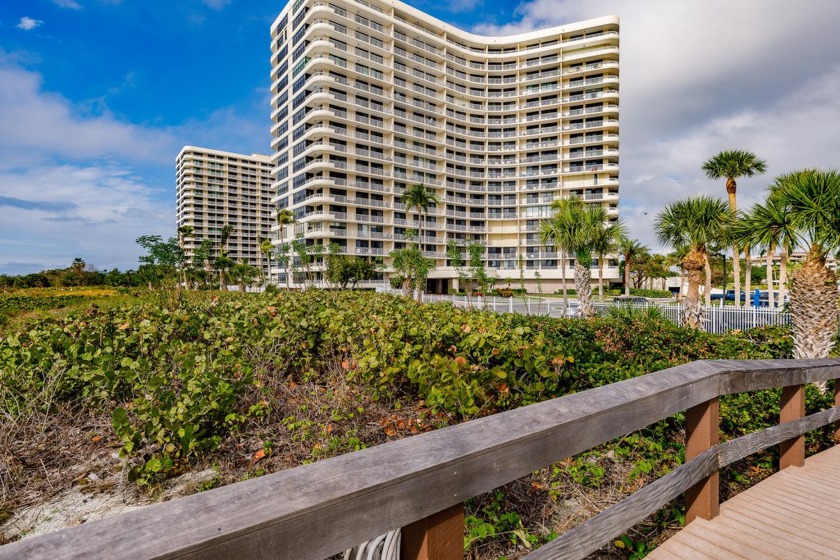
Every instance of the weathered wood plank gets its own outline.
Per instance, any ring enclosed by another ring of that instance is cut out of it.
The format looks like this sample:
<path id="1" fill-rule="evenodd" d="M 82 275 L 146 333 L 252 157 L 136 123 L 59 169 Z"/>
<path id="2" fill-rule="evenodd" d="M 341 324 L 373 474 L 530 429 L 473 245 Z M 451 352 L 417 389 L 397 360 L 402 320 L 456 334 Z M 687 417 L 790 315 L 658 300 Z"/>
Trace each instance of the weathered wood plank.
<path id="1" fill-rule="evenodd" d="M 720 466 L 724 467 L 753 454 L 810 431 L 840 420 L 840 407 L 834 407 L 795 421 L 775 426 L 734 439 L 720 444 Z"/>
<path id="2" fill-rule="evenodd" d="M 751 360 L 746 362 L 737 360 L 725 360 L 713 361 L 720 369 L 721 376 L 720 395 L 747 392 L 778 387 L 782 387 L 827 381 L 835 378 L 840 372 L 840 366 L 835 359 L 810 359 L 808 360 Z"/>
<path id="3" fill-rule="evenodd" d="M 800 557 L 812 558 L 817 557 L 837 559 L 836 550 L 832 550 L 832 539 L 822 539 L 811 525 L 804 523 L 791 523 L 791 518 L 788 516 L 781 518 L 775 510 L 766 510 L 766 504 L 761 507 L 743 507 L 737 511 L 737 516 L 733 514 L 729 523 L 736 520 L 741 524 L 760 529 L 773 535 L 773 541 L 784 541 L 798 547 Z"/>
<path id="4" fill-rule="evenodd" d="M 718 461 L 717 448 L 712 448 L 646 486 L 621 502 L 597 515 L 526 556 L 527 560 L 575 560 L 584 558 L 624 532 L 629 527 L 643 520 L 717 469 Z"/>
<path id="5" fill-rule="evenodd" d="M 791 558 L 792 551 L 786 550 L 783 546 L 775 545 L 769 541 L 767 535 L 749 528 L 740 527 L 736 529 L 726 524 L 727 513 L 722 511 L 721 516 L 712 521 L 698 520 L 689 527 L 684 528 L 678 535 L 684 532 L 698 533 L 702 538 L 714 541 L 725 541 L 738 550 L 748 559 L 761 559 L 786 560 Z M 647 558 L 651 560 L 659 560 L 670 559 L 670 540 L 654 550 Z"/>
<path id="6" fill-rule="evenodd" d="M 692 532 L 686 531 L 682 531 L 671 539 L 675 540 L 695 551 L 694 556 L 699 559 L 708 560 L 712 559 L 717 560 L 744 560 L 743 556 L 737 554 L 728 548 L 720 541 L 705 540 Z"/>
<path id="7" fill-rule="evenodd" d="M 752 493 L 744 493 L 746 499 L 739 502 L 740 507 L 746 504 L 759 504 L 761 509 L 769 512 L 776 511 L 789 520 L 794 516 L 802 518 L 809 527 L 818 528 L 822 526 L 826 528 L 836 528 L 835 521 L 826 518 L 827 511 L 825 507 L 833 507 L 826 503 L 815 503 L 808 497 L 794 491 L 786 491 L 782 488 L 768 490 L 765 486 L 760 492 Z"/>
<path id="8" fill-rule="evenodd" d="M 122 558 L 287 558 L 295 560 L 320 560 L 390 530 L 412 523 L 562 459 L 631 432 L 726 393 L 840 378 L 840 359 L 819 360 L 742 362 L 732 361 L 701 361 L 455 426 L 169 502 L 51 534 L 0 547 L 0 558 L 91 558 L 118 556 Z M 107 554 L 101 547 L 107 541 Z"/>
<path id="9" fill-rule="evenodd" d="M 754 548 L 744 543 L 743 540 L 736 540 L 719 533 L 715 533 L 710 530 L 711 524 L 705 520 L 696 520 L 692 525 L 691 530 L 682 530 L 669 540 L 675 539 L 679 539 L 685 535 L 689 535 L 705 543 L 710 543 L 725 549 L 741 558 L 748 560 L 752 560 L 758 557 L 764 557 Z M 655 560 L 655 556 L 649 556 L 650 560 Z"/>

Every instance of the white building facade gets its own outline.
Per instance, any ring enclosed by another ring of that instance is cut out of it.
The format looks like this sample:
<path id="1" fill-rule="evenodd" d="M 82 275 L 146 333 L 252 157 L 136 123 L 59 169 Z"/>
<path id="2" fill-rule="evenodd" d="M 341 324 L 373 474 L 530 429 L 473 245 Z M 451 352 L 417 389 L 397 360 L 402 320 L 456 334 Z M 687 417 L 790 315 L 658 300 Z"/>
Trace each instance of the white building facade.
<path id="1" fill-rule="evenodd" d="M 619 181 L 619 20 L 609 17 L 507 37 L 483 37 L 461 31 L 396 0 L 296 0 L 288 4 L 272 26 L 272 128 L 273 204 L 293 211 L 297 222 L 282 233 L 285 240 L 300 236 L 308 243 L 337 244 L 345 254 L 387 257 L 390 251 L 407 246 L 406 231 L 421 229 L 420 215 L 401 204 L 400 195 L 411 185 L 422 183 L 436 194 L 442 203 L 430 209 L 422 226 L 424 253 L 437 261 L 428 288 L 441 293 L 454 286 L 457 274 L 445 257 L 447 242 L 478 242 L 486 247 L 486 267 L 498 286 L 517 286 L 522 275 L 531 290 L 538 279 L 547 292 L 573 280 L 573 262 L 539 242 L 538 221 L 551 215 L 551 201 L 573 196 L 604 207 L 610 220 L 618 219 Z M 616 259 L 606 260 L 604 279 L 620 279 Z"/>
<path id="2" fill-rule="evenodd" d="M 261 239 L 270 238 L 274 215 L 271 200 L 272 196 L 271 157 L 259 154 L 246 155 L 199 147 L 185 146 L 178 155 L 176 161 L 176 187 L 177 227 L 188 226 L 193 228 L 193 235 L 185 239 L 185 251 L 191 258 L 196 248 L 206 239 L 212 240 L 214 245 L 213 257 L 217 257 L 220 246 L 222 228 L 227 225 L 232 227 L 233 231 L 225 246 L 229 257 L 239 263 L 244 259 L 267 272 L 269 263 L 260 250 Z"/>

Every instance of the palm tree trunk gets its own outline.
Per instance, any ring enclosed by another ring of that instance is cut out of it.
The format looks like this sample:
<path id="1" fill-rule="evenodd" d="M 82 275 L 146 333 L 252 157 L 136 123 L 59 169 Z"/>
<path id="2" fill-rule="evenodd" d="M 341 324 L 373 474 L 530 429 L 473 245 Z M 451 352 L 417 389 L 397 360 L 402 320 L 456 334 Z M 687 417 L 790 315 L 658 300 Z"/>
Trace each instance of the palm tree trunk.
<path id="1" fill-rule="evenodd" d="M 289 263 L 290 253 L 288 249 L 284 245 L 284 225 L 281 225 L 279 233 L 280 233 L 280 242 L 281 250 L 285 252 L 284 265 L 284 271 L 286 279 L 287 290 L 291 290 L 290 281 Z"/>
<path id="2" fill-rule="evenodd" d="M 599 255 L 599 273 L 598 286 L 599 300 L 602 301 L 604 300 L 603 287 L 603 255 Z"/>
<path id="3" fill-rule="evenodd" d="M 732 270 L 733 271 L 735 296 L 734 301 L 736 308 L 740 308 L 741 306 L 740 296 L 741 288 L 740 261 L 740 255 L 741 251 L 737 245 L 733 245 L 733 249 Z M 726 278 L 724 278 L 724 286 L 726 286 Z"/>
<path id="4" fill-rule="evenodd" d="M 683 264 L 688 280 L 688 291 L 683 312 L 683 316 L 684 326 L 699 330 L 704 330 L 704 325 L 703 320 L 705 308 L 701 305 L 699 294 L 699 288 L 701 277 L 701 273 L 707 260 L 705 255 L 695 250 L 691 250 L 683 260 Z"/>
<path id="5" fill-rule="evenodd" d="M 567 278 L 566 274 L 567 268 L 566 263 L 568 255 L 566 252 L 561 252 L 561 262 L 563 282 L 562 292 L 564 305 L 564 308 L 566 311 L 569 307 L 568 293 L 567 284 Z"/>
<path id="6" fill-rule="evenodd" d="M 768 290 L 768 309 L 775 309 L 774 301 L 773 278 L 773 270 L 772 263 L 773 255 L 775 251 L 775 247 L 771 245 L 766 256 L 766 271 Z"/>
<path id="7" fill-rule="evenodd" d="M 827 358 L 834 345 L 834 341 L 837 330 L 838 313 L 836 280 L 834 275 L 826 266 L 826 257 L 817 249 L 812 247 L 803 265 L 794 271 L 790 293 L 791 320 L 794 343 L 794 359 Z"/>
<path id="8" fill-rule="evenodd" d="M 783 305 L 785 299 L 787 279 L 788 253 L 783 249 L 780 256 L 780 264 L 779 283 L 780 287 L 779 292 L 779 306 Z"/>
<path id="9" fill-rule="evenodd" d="M 629 284 L 630 274 L 630 262 L 625 255 L 624 280 L 623 278 L 624 288 L 624 295 L 629 297 L 630 293 L 630 288 Z"/>
<path id="10" fill-rule="evenodd" d="M 705 281 L 704 285 L 705 305 L 707 306 L 711 306 L 711 268 L 707 252 L 704 256 L 704 261 Z"/>
<path id="11" fill-rule="evenodd" d="M 421 258 L 425 258 L 423 254 L 423 213 L 418 212 L 419 221 L 418 224 L 418 234 L 420 254 Z M 418 303 L 422 303 L 422 295 L 424 287 L 421 283 L 420 279 L 418 277 L 417 281 L 416 292 L 415 296 Z M 422 281 L 425 282 L 425 279 Z"/>
<path id="12" fill-rule="evenodd" d="M 744 250 L 745 258 L 745 301 L 748 306 L 752 306 L 751 281 L 752 262 L 751 255 L 751 249 L 749 246 L 745 246 Z"/>
<path id="13" fill-rule="evenodd" d="M 580 316 L 585 319 L 591 317 L 595 314 L 595 310 L 592 298 L 591 275 L 591 271 L 590 267 L 580 265 L 580 259 L 576 258 L 575 265 L 575 282 L 578 299 L 580 306 Z"/>

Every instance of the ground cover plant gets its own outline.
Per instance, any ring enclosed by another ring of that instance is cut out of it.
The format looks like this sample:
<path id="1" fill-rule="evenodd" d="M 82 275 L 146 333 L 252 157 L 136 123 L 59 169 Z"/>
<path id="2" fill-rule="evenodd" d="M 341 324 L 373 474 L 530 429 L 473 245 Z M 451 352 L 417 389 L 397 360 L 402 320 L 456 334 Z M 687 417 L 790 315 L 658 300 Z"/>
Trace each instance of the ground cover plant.
<path id="1" fill-rule="evenodd" d="M 456 308 L 446 303 L 419 305 L 409 299 L 370 293 L 310 291 L 262 295 L 209 292 L 160 292 L 110 305 L 95 305 L 36 316 L 6 327 L 0 342 L 0 520 L 45 497 L 81 485 L 94 494 L 134 488 L 136 498 L 159 499 L 168 480 L 196 471 L 211 473 L 189 491 L 196 491 L 351 451 L 401 437 L 632 377 L 697 359 L 782 357 L 791 348 L 783 331 L 720 336 L 682 329 L 655 317 L 635 316 L 598 318 L 586 321 L 497 314 Z M 471 558 L 515 558 L 682 462 L 681 419 L 679 415 L 606 446 L 566 460 L 468 503 L 467 544 Z M 778 396 L 769 391 L 724 399 L 721 415 L 725 438 L 776 423 Z M 644 549 L 666 528 L 680 522 L 680 505 L 675 504 L 622 539 L 613 552 Z M 753 463 L 732 468 L 725 476 L 728 490 L 740 487 L 766 474 Z M 14 539 L 21 534 L 13 516 L 0 532 Z M 90 456 L 102 460 L 92 480 L 90 467 L 77 464 Z M 826 405 L 820 394 L 809 392 L 809 410 Z M 823 434 L 808 439 L 814 449 L 825 443 Z M 760 457 L 759 465 L 770 466 L 773 456 Z"/>
<path id="2" fill-rule="evenodd" d="M 34 311 L 61 309 L 77 306 L 97 300 L 102 300 L 118 295 L 116 289 L 95 287 L 63 287 L 61 288 L 32 288 L 0 293 L 0 326 L 7 324 L 15 318 Z"/>

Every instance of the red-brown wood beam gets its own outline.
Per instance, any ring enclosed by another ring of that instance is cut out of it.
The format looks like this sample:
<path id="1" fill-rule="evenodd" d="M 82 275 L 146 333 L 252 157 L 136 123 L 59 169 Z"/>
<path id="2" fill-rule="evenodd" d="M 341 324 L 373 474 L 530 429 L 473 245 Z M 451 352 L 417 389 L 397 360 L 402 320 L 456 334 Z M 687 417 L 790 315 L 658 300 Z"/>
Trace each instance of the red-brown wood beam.
<path id="1" fill-rule="evenodd" d="M 401 558 L 405 560 L 464 560 L 464 507 L 462 503 L 413 523 L 402 529 L 401 546 Z"/>
<path id="2" fill-rule="evenodd" d="M 788 422 L 804 417 L 805 413 L 805 385 L 782 387 L 782 392 L 780 404 L 780 424 Z M 799 467 L 804 466 L 805 456 L 805 437 L 803 435 L 780 443 L 780 470 L 793 466 Z"/>
<path id="3" fill-rule="evenodd" d="M 686 462 L 699 455 L 713 446 L 719 444 L 719 399 L 716 398 L 686 410 L 686 441 L 685 456 Z M 686 525 L 697 518 L 711 519 L 719 515 L 719 472 L 716 471 L 685 492 L 686 505 Z"/>
<path id="4" fill-rule="evenodd" d="M 840 379 L 834 379 L 834 396 L 835 394 L 834 403 L 835 407 L 840 407 Z M 835 423 L 834 440 L 835 444 L 840 444 L 840 421 Z"/>

